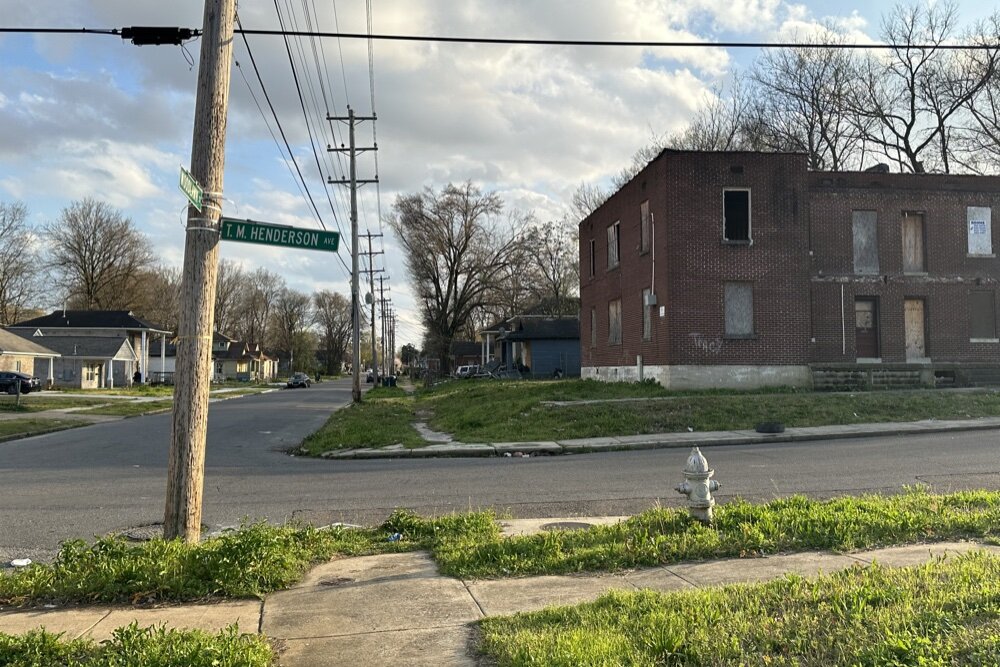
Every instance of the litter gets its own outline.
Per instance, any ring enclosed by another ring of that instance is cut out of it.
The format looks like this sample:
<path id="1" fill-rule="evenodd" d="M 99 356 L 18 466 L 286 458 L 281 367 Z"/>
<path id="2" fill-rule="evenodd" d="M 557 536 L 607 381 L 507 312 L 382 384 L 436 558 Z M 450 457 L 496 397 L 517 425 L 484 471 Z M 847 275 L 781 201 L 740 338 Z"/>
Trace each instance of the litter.
<path id="1" fill-rule="evenodd" d="M 403 536 L 399 533 L 393 533 L 392 535 L 388 536 L 387 541 L 391 542 L 395 542 L 401 540 Z"/>
<path id="2" fill-rule="evenodd" d="M 10 565 L 14 567 L 26 567 L 32 564 L 31 559 L 26 558 L 22 559 L 14 559 L 10 561 Z"/>

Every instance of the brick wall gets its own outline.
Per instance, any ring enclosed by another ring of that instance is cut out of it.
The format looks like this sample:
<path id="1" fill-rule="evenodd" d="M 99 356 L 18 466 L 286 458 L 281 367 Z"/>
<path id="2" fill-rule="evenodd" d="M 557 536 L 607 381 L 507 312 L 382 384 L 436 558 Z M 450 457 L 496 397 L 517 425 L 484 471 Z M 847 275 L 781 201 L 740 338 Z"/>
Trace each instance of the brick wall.
<path id="1" fill-rule="evenodd" d="M 16 371 L 24 373 L 28 375 L 34 375 L 34 358 L 30 356 L 4 354 L 0 354 L 0 371 Z M 20 368 L 17 367 L 20 362 Z"/>

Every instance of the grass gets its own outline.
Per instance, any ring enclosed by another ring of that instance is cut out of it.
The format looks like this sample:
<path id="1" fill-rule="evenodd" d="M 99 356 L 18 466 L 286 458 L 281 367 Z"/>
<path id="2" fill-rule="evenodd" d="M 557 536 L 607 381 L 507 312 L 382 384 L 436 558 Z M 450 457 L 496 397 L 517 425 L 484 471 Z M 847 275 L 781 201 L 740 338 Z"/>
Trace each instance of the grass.
<path id="1" fill-rule="evenodd" d="M 42 433 L 85 425 L 84 422 L 68 420 L 25 418 L 0 420 L 0 438 L 8 436 L 21 435 L 25 437 Z"/>
<path id="2" fill-rule="evenodd" d="M 90 398 L 70 396 L 40 396 L 35 394 L 21 395 L 20 400 L 20 406 L 15 405 L 15 397 L 4 394 L 0 396 L 0 411 L 11 412 L 35 412 L 56 409 L 96 406 L 108 402 L 97 398 Z"/>
<path id="3" fill-rule="evenodd" d="M 89 639 L 63 640 L 60 635 L 47 632 L 42 629 L 15 636 L 0 633 L 0 664 L 21 667 L 173 667 L 269 667 L 274 663 L 275 654 L 267 639 L 255 634 L 241 634 L 235 625 L 214 634 L 198 630 L 176 630 L 159 627 L 140 628 L 134 623 L 128 626 L 116 629 L 110 641 L 98 643 Z"/>
<path id="4" fill-rule="evenodd" d="M 169 409 L 173 406 L 173 400 L 159 400 L 155 401 L 144 401 L 140 402 L 128 401 L 117 401 L 113 403 L 90 409 L 81 412 L 89 414 L 116 416 L 132 416 L 145 414 L 151 412 Z"/>
<path id="5" fill-rule="evenodd" d="M 350 556 L 427 549 L 436 540 L 453 540 L 457 534 L 468 536 L 497 530 L 490 514 L 453 515 L 434 519 L 417 519 L 408 513 L 398 513 L 380 527 L 364 529 L 319 529 L 308 526 L 273 526 L 258 522 L 190 546 L 178 540 L 155 539 L 144 543 L 131 543 L 120 537 L 104 537 L 89 545 L 81 540 L 65 541 L 52 564 L 36 563 L 7 574 L 0 572 L 0 606 L 22 606 L 46 603 L 145 603 L 198 601 L 211 599 L 260 597 L 296 583 L 310 566 L 338 555 Z M 400 532 L 400 538 L 391 541 L 386 538 Z"/>
<path id="6" fill-rule="evenodd" d="M 481 620 L 482 650 L 501 667 L 535 665 L 578 667 L 603 665 L 656 666 L 709 666 L 720 665 L 821 667 L 840 665 L 875 667 L 978 665 L 998 665 L 1000 656 L 1000 558 L 980 552 L 912 568 L 856 567 L 831 575 L 808 580 L 792 575 L 764 584 L 739 585 L 693 592 L 661 593 L 652 591 L 608 593 L 593 603 Z"/>
<path id="7" fill-rule="evenodd" d="M 306 438 L 301 445 L 301 453 L 317 455 L 327 451 L 364 447 L 378 447 L 397 444 L 414 447 L 426 444 L 412 426 L 415 418 L 411 400 L 401 388 L 388 388 L 378 387 L 366 392 L 363 404 L 347 406 L 335 412 L 319 430 Z"/>
<path id="8" fill-rule="evenodd" d="M 380 447 L 400 443 L 413 447 L 427 445 L 409 426 L 413 421 L 426 421 L 432 429 L 451 434 L 456 440 L 468 443 L 549 440 L 658 433 L 752 429 L 762 421 L 776 421 L 791 427 L 1000 416 L 1000 392 L 949 392 L 930 390 L 836 394 L 778 389 L 754 393 L 729 391 L 669 392 L 656 383 L 604 383 L 588 380 L 527 381 L 465 380 L 443 383 L 408 395 L 399 390 L 374 389 L 366 397 L 365 402 L 334 414 L 323 428 L 303 444 L 304 453 L 318 455 L 325 451 L 357 447 Z M 562 405 L 546 404 L 553 401 L 607 401 L 616 399 L 661 399 Z"/>

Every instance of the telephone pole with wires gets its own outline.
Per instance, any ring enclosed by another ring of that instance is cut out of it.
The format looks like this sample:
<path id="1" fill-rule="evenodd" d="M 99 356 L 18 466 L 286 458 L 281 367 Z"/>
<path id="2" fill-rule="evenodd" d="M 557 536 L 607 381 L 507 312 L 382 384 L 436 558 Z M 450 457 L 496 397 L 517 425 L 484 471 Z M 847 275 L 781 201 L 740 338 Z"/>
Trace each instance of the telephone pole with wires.
<path id="1" fill-rule="evenodd" d="M 327 121 L 337 121 L 347 123 L 349 130 L 349 146 L 328 147 L 328 152 L 349 153 L 350 175 L 348 179 L 328 179 L 329 183 L 350 186 L 351 243 L 352 261 L 351 279 L 352 293 L 352 336 L 353 340 L 352 361 L 352 399 L 354 403 L 361 403 L 360 362 L 360 319 L 358 250 L 358 221 L 357 192 L 358 186 L 370 183 L 378 183 L 378 174 L 372 179 L 358 179 L 356 172 L 356 155 L 360 153 L 377 150 L 377 146 L 358 148 L 355 142 L 355 127 L 358 122 L 377 120 L 375 115 L 365 117 L 356 116 L 352 108 L 348 106 L 348 116 L 327 116 Z"/>
<path id="2" fill-rule="evenodd" d="M 372 360 L 372 367 L 374 386 L 378 386 L 380 374 L 379 368 L 379 357 L 377 352 L 376 325 L 376 305 L 374 295 L 374 274 L 384 272 L 384 269 L 374 269 L 374 255 L 383 254 L 383 251 L 373 251 L 372 246 L 372 237 L 377 238 L 382 236 L 382 234 L 373 234 L 369 231 L 366 235 L 368 239 L 368 250 L 366 254 L 368 255 L 369 293 L 369 303 L 371 307 L 371 338 Z M 380 275 L 380 284 L 382 279 Z"/>
<path id="3" fill-rule="evenodd" d="M 236 0 L 205 0 L 194 122 L 190 174 L 204 189 L 199 202 L 188 207 L 177 341 L 176 377 L 164 520 L 165 539 L 180 538 L 189 543 L 197 543 L 200 539 L 208 413 L 208 399 L 212 368 L 211 350 L 218 262 L 226 128 Z"/>

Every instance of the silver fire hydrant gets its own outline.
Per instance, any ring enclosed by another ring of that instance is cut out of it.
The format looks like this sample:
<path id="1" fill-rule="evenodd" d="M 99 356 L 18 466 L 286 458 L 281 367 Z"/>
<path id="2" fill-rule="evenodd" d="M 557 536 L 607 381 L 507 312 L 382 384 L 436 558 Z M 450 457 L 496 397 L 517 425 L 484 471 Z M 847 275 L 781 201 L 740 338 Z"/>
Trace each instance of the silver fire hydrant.
<path id="1" fill-rule="evenodd" d="M 677 491 L 687 496 L 689 510 L 693 518 L 707 524 L 711 523 L 713 519 L 713 507 L 716 503 L 711 493 L 718 490 L 721 486 L 718 481 L 710 479 L 714 474 L 714 470 L 709 469 L 707 461 L 700 451 L 698 447 L 693 447 L 684 470 L 685 481 L 675 487 Z"/>

